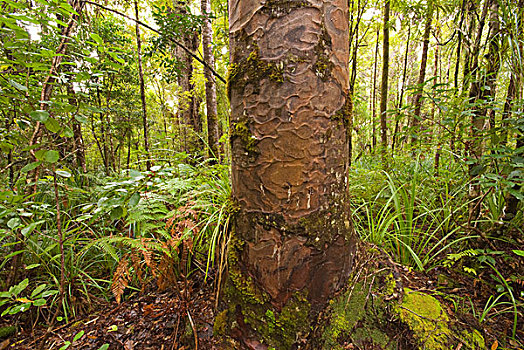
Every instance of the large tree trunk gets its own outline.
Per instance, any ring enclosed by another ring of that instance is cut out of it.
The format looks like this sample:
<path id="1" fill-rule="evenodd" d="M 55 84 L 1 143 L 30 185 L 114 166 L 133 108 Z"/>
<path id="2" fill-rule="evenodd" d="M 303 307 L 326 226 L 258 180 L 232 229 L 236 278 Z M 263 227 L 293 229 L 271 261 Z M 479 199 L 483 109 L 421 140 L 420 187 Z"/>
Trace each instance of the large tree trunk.
<path id="1" fill-rule="evenodd" d="M 207 122 L 207 138 L 210 156 L 219 159 L 219 139 L 217 107 L 216 86 L 214 78 L 211 71 L 208 67 L 204 67 L 204 75 L 206 80 L 205 84 L 206 96 Z M 212 50 L 213 32 L 210 18 L 211 10 L 210 0 L 201 0 L 201 9 L 202 13 L 205 17 L 202 35 L 202 41 L 204 60 L 210 67 L 214 67 L 214 58 Z"/>
<path id="2" fill-rule="evenodd" d="M 385 166 L 385 157 L 387 150 L 387 118 L 388 88 L 389 64 L 389 42 L 390 0 L 386 0 L 384 10 L 383 47 L 383 57 L 382 70 L 381 91 L 380 115 L 382 151 L 382 160 Z"/>
<path id="3" fill-rule="evenodd" d="M 349 80 L 348 4 L 342 0 L 309 3 L 286 0 L 273 5 L 232 0 L 230 4 L 230 40 L 231 64 L 228 83 L 231 105 L 232 195 L 237 208 L 229 259 L 229 277 L 224 298 L 230 334 L 241 341 L 237 348 L 262 349 L 291 349 L 306 338 L 315 317 L 335 291 L 345 284 L 352 269 L 355 245 L 350 222 L 346 185 L 348 149 L 346 128 Z M 268 318 L 281 325 L 272 328 Z"/>

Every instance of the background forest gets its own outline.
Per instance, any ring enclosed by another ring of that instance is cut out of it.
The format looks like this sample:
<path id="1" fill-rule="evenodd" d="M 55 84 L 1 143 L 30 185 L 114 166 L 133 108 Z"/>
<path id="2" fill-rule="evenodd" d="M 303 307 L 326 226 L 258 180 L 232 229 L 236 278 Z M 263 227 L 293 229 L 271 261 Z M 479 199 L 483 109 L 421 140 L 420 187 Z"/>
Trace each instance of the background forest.
<path id="1" fill-rule="evenodd" d="M 172 344 L 198 344 L 197 330 L 192 317 L 196 300 L 205 289 L 213 312 L 225 271 L 230 217 L 234 212 L 229 179 L 230 139 L 244 135 L 241 124 L 230 126 L 228 91 L 228 6 L 226 0 L 103 2 L 72 0 L 0 0 L 0 113 L 0 313 L 0 345 L 16 336 L 20 347 L 46 343 L 49 349 L 65 349 L 88 336 L 72 329 L 73 322 L 115 302 L 119 304 L 153 290 L 161 292 L 172 288 L 182 307 Z M 523 216 L 524 148 L 524 0 L 355 0 L 350 2 L 350 131 L 351 143 L 349 183 L 355 229 L 360 239 L 378 245 L 437 296 L 455 314 L 481 331 L 490 349 L 523 347 L 524 337 L 524 220 Z M 93 341 L 92 349 L 108 348 L 112 329 L 104 329 L 108 335 Z M 58 326 L 70 331 L 63 339 L 55 340 Z"/>

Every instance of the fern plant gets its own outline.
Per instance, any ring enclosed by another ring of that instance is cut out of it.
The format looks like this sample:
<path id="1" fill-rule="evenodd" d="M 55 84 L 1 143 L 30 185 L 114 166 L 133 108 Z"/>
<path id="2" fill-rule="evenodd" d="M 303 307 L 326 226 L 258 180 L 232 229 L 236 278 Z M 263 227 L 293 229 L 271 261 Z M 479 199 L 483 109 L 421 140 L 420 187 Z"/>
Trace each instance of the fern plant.
<path id="1" fill-rule="evenodd" d="M 133 284 L 142 287 L 154 278 L 159 289 L 175 285 L 176 279 L 188 276 L 194 268 L 201 269 L 207 275 L 217 262 L 219 279 L 225 267 L 225 249 L 228 239 L 228 229 L 230 206 L 229 202 L 230 190 L 227 168 L 219 165 L 211 167 L 204 162 L 195 166 L 184 164 L 179 164 L 172 168 L 154 170 L 156 174 L 135 172 L 133 181 L 123 180 L 105 187 L 120 198 L 116 201 L 106 196 L 101 203 L 102 212 L 111 213 L 109 206 L 124 205 L 122 219 L 116 219 L 120 230 L 109 237 L 102 237 L 92 244 L 113 257 L 116 262 L 111 289 L 116 299 L 120 302 L 125 289 Z M 140 191 L 139 199 L 130 204 L 132 197 Z M 122 185 L 126 191 L 119 190 L 118 183 Z"/>

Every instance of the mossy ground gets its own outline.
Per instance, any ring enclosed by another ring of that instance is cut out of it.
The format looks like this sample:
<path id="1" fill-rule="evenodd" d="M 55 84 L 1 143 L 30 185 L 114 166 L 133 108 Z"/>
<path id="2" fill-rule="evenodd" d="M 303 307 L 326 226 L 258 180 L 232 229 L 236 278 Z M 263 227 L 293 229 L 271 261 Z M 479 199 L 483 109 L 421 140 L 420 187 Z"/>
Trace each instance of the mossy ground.
<path id="1" fill-rule="evenodd" d="M 457 322 L 447 313 L 441 302 L 432 295 L 402 287 L 398 274 L 392 266 L 384 265 L 385 258 L 377 249 L 369 248 L 360 249 L 361 257 L 366 263 L 358 267 L 344 292 L 331 300 L 324 314 L 319 320 L 321 331 L 310 337 L 311 341 L 319 340 L 310 349 L 346 349 L 352 346 L 362 349 L 420 349 L 431 350 L 454 349 L 461 344 L 461 349 L 486 349 L 485 342 L 480 332 Z"/>
<path id="2" fill-rule="evenodd" d="M 390 303 L 394 303 L 396 292 L 394 278 L 386 269 L 371 278 L 359 278 L 362 274 L 357 273 L 349 282 L 346 291 L 330 301 L 324 320 L 325 324 L 321 336 L 321 343 L 316 346 L 322 349 L 342 350 L 351 345 L 366 349 L 396 349 L 398 344 L 396 340 L 389 334 L 388 325 Z"/>
<path id="3" fill-rule="evenodd" d="M 420 348 L 431 350 L 443 350 L 450 349 L 450 345 L 460 342 L 464 348 L 473 349 L 485 349 L 485 343 L 481 334 L 476 329 L 468 330 L 461 330 L 453 329 L 450 318 L 437 299 L 430 295 L 405 288 L 403 301 L 394 309 L 401 321 L 409 326 L 418 342 Z"/>
<path id="4" fill-rule="evenodd" d="M 405 287 L 403 302 L 395 307 L 395 311 L 399 316 L 401 321 L 408 325 L 413 332 L 415 337 L 424 348 L 435 350 L 442 350 L 447 349 L 452 333 L 448 326 L 449 318 L 442 308 L 438 300 L 431 296 L 420 292 L 413 291 Z"/>
<path id="5" fill-rule="evenodd" d="M 16 333 L 16 327 L 12 326 L 8 326 L 4 327 L 0 327 L 0 339 L 2 339 L 10 336 Z"/>

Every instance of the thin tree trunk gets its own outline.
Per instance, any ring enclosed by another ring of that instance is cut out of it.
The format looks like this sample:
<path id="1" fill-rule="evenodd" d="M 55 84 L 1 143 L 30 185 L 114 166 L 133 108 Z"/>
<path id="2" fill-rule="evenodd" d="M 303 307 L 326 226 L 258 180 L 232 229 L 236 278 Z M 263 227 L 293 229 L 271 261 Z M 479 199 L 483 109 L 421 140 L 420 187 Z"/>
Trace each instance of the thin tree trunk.
<path id="1" fill-rule="evenodd" d="M 93 127 L 93 135 L 97 141 L 102 144 L 97 146 L 99 146 L 103 162 L 106 175 L 109 176 L 110 172 L 110 165 L 109 156 L 108 143 L 107 139 L 105 114 L 101 111 L 99 114 L 100 120 L 100 142 L 96 137 L 96 133 Z M 101 101 L 100 92 L 97 86 L 97 92 L 98 106 L 101 110 Z"/>
<path id="2" fill-rule="evenodd" d="M 509 128 L 507 121 L 513 112 L 514 101 L 519 99 L 522 86 L 523 73 L 524 71 L 522 61 L 519 59 L 515 59 L 514 65 L 511 74 L 511 76 L 504 108 L 502 124 L 501 129 L 507 131 L 501 132 L 501 139 L 507 146 L 508 142 L 508 135 L 507 128 Z M 514 41 L 518 41 L 519 52 L 522 53 L 524 49 L 523 40 L 524 42 L 524 0 L 519 0 L 518 5 L 518 11 L 519 24 L 517 28 L 518 35 L 514 39 Z M 518 207 L 521 201 L 511 193 L 506 194 L 506 209 L 503 218 L 506 221 L 514 218 L 518 212 Z M 521 127 L 519 136 L 517 133 L 516 149 L 524 148 L 524 132 Z M 521 190 L 521 185 L 516 183 L 511 189 L 517 192 Z"/>
<path id="3" fill-rule="evenodd" d="M 140 28 L 138 23 L 139 15 L 138 0 L 134 0 L 135 13 L 135 17 L 137 21 L 135 24 L 136 34 L 137 50 L 138 66 L 139 74 L 140 92 L 142 108 L 142 118 L 143 128 L 144 144 L 144 148 L 146 155 L 146 168 L 149 172 L 151 168 L 151 157 L 149 149 L 148 124 L 147 126 L 147 108 L 145 94 L 145 86 L 144 81 L 142 60 L 141 53 L 141 45 Z"/>
<path id="4" fill-rule="evenodd" d="M 55 200 L 56 217 L 56 221 L 58 238 L 58 242 L 60 253 L 60 271 L 59 294 L 59 298 L 62 305 L 64 307 L 65 291 L 66 278 L 65 265 L 65 261 L 64 246 L 65 238 L 63 232 L 61 216 L 60 202 L 57 181 L 57 177 L 55 163 L 52 167 L 53 175 L 53 184 Z"/>
<path id="5" fill-rule="evenodd" d="M 218 160 L 220 156 L 219 147 L 219 140 L 218 119 L 217 108 L 216 85 L 214 78 L 210 69 L 204 66 L 204 75 L 206 80 L 205 84 L 206 92 L 207 127 L 207 138 L 210 157 L 214 157 Z M 204 22 L 202 36 L 202 40 L 204 59 L 209 66 L 214 67 L 214 56 L 212 50 L 213 35 L 212 24 L 210 19 L 211 9 L 211 5 L 210 0 L 201 0 L 201 11 L 204 16 Z"/>
<path id="6" fill-rule="evenodd" d="M 193 78 L 194 73 L 192 56 L 187 52 L 178 47 L 174 50 L 175 54 L 183 64 L 182 71 L 178 78 L 178 84 L 180 88 L 179 101 L 179 113 L 181 125 L 183 129 L 183 136 L 186 152 L 192 152 L 200 147 L 200 140 L 193 134 L 202 132 L 202 122 L 198 112 L 199 108 L 199 102 L 195 93 Z M 186 49 L 192 53 L 196 51 L 198 47 L 199 39 L 196 32 L 188 32 L 183 34 L 183 42 Z M 186 13 L 186 4 L 187 0 L 173 0 L 176 13 L 183 15 Z M 194 133 L 188 131 L 192 129 Z"/>
<path id="7" fill-rule="evenodd" d="M 497 87 L 497 77 L 500 67 L 500 38 L 501 32 L 500 27 L 499 4 L 498 0 L 493 0 L 491 7 L 490 21 L 489 23 L 491 35 L 490 33 L 491 40 L 489 42 L 488 54 L 486 57 L 488 64 L 488 72 L 486 77 L 487 85 L 489 88 L 490 101 L 485 101 L 491 104 L 488 109 L 489 130 L 495 130 L 495 107 L 494 102 L 496 97 Z M 491 133 L 493 142 L 496 142 L 496 134 L 494 131 Z"/>
<path id="8" fill-rule="evenodd" d="M 441 54 L 440 49 L 439 40 L 440 32 L 439 27 L 437 24 L 434 36 L 435 36 L 437 44 L 435 45 L 434 54 L 433 84 L 439 84 L 439 66 Z M 431 104 L 432 104 L 431 112 L 430 116 L 431 128 L 430 132 L 428 136 L 428 142 L 430 145 L 433 141 L 434 135 L 439 135 L 438 130 L 440 123 L 435 120 L 435 116 L 437 105 L 434 100 Z M 437 8 L 436 19 L 437 23 L 439 23 L 439 13 Z M 438 149 L 436 152 L 438 153 Z M 440 142 L 440 140 L 437 141 Z M 440 149 L 440 143 L 439 146 Z"/>
<path id="9" fill-rule="evenodd" d="M 483 31 L 489 7 L 491 0 L 485 0 L 478 26 L 474 43 L 472 48 L 470 47 L 467 53 L 467 59 L 464 68 L 463 91 L 468 91 L 471 82 L 476 81 L 480 51 L 481 51 L 481 43 Z M 469 11 L 471 20 L 470 21 L 470 41 L 473 35 L 476 15 L 475 13 L 476 5 L 471 3 Z"/>
<path id="10" fill-rule="evenodd" d="M 103 162 L 104 168 L 106 175 L 108 174 L 107 162 L 106 161 L 104 152 L 103 147 L 101 143 L 99 138 L 97 136 L 94 123 L 94 118 L 90 118 L 91 120 L 90 126 L 91 124 L 91 130 L 93 138 L 94 139 L 98 149 Z"/>
<path id="11" fill-rule="evenodd" d="M 372 94 L 372 140 L 373 152 L 375 151 L 377 142 L 376 133 L 376 102 L 377 98 L 376 93 L 377 87 L 376 89 L 377 75 L 378 58 L 379 36 L 379 30 L 377 30 L 376 37 L 376 41 L 374 59 L 373 79 Z"/>
<path id="12" fill-rule="evenodd" d="M 351 66 L 348 99 L 347 134 L 346 136 L 348 144 L 348 167 L 351 167 L 352 161 L 353 142 L 352 141 L 353 124 L 354 114 L 354 93 L 357 71 L 357 57 L 359 45 L 360 44 L 359 31 L 360 24 L 364 8 L 361 9 L 361 5 L 360 0 L 357 1 L 357 15 L 354 26 L 352 22 L 353 16 L 351 16 L 350 27 L 350 35 L 349 39 L 351 51 L 351 44 L 354 40 L 351 57 Z"/>
<path id="13" fill-rule="evenodd" d="M 411 36 L 410 37 L 411 31 L 411 24 L 412 23 L 408 22 L 408 31 L 407 35 L 405 52 L 404 56 L 404 60 L 402 77 L 402 81 L 401 85 L 400 94 L 397 104 L 397 108 L 399 112 L 396 119 L 395 124 L 395 128 L 393 136 L 392 145 L 392 153 L 394 153 L 396 141 L 398 137 L 400 118 L 400 112 L 402 108 L 404 96 L 405 88 L 407 73 L 407 67 L 409 51 L 409 48 Z"/>
<path id="14" fill-rule="evenodd" d="M 504 145 L 508 146 L 509 140 L 509 135 L 508 130 L 510 127 L 508 120 L 511 117 L 514 101 L 517 97 L 517 89 L 519 77 L 517 75 L 515 71 L 512 71 L 509 83 L 505 101 L 504 105 L 504 109 L 502 113 L 500 140 Z"/>
<path id="15" fill-rule="evenodd" d="M 383 51 L 381 89 L 380 115 L 381 133 L 381 142 L 382 146 L 381 149 L 383 165 L 386 165 L 387 141 L 387 119 L 388 89 L 389 61 L 389 42 L 390 0 L 386 0 L 384 10 L 383 47 Z"/>
<path id="16" fill-rule="evenodd" d="M 75 166 L 81 169 L 85 174 L 87 171 L 85 156 L 85 149 L 83 141 L 81 124 L 73 117 L 71 120 L 73 135 L 73 139 L 75 158 Z M 76 95 L 74 90 L 72 84 L 67 84 L 67 90 L 69 97 L 69 104 L 78 108 L 78 104 L 75 97 Z"/>
<path id="17" fill-rule="evenodd" d="M 126 162 L 126 168 L 129 176 L 130 163 L 131 155 L 131 142 L 132 134 L 131 130 L 128 134 L 127 142 L 128 144 Z"/>
<path id="18" fill-rule="evenodd" d="M 13 156 L 13 151 L 11 148 L 8 153 L 8 157 L 7 162 L 9 168 L 8 171 L 8 178 L 9 188 L 14 191 L 14 175 Z M 7 133 L 9 133 L 14 120 L 18 119 L 17 118 L 17 109 L 16 104 L 13 104 L 12 114 L 12 118 L 11 119 L 10 114 L 7 110 L 4 112 L 5 120 L 5 129 Z"/>
<path id="19" fill-rule="evenodd" d="M 458 36 L 456 54 L 456 61 L 454 75 L 454 86 L 456 91 L 458 88 L 458 78 L 460 66 L 461 56 L 462 41 L 463 39 L 462 28 L 465 15 L 465 9 L 466 1 L 468 1 L 469 0 L 462 0 L 460 19 L 458 26 Z"/>
<path id="20" fill-rule="evenodd" d="M 61 33 L 61 41 L 53 57 L 49 72 L 42 85 L 40 100 L 40 110 L 47 110 L 48 104 L 46 103 L 50 100 L 55 80 L 58 75 L 57 73 L 64 57 L 67 51 L 68 45 L 74 30 L 76 26 L 79 15 L 83 7 L 83 2 L 74 0 L 69 3 L 77 13 L 73 14 L 65 27 L 62 28 Z M 37 122 L 33 133 L 29 141 L 30 152 L 34 160 L 37 160 L 35 152 L 31 147 L 39 143 L 42 136 L 41 122 Z M 40 172 L 40 166 L 33 170 L 32 176 L 34 185 L 31 192 L 36 193 L 38 180 Z"/>
<path id="21" fill-rule="evenodd" d="M 487 66 L 484 74 L 477 77 L 475 73 L 478 68 L 479 57 L 473 57 L 472 74 L 477 78 L 472 82 L 469 96 L 470 102 L 475 104 L 480 103 L 484 104 L 493 98 L 497 74 L 500 68 L 498 33 L 500 27 L 498 11 L 498 0 L 486 0 L 485 9 L 491 8 L 489 27 L 490 25 L 489 48 L 486 57 Z M 484 131 L 484 124 L 487 113 L 487 105 L 476 106 L 471 118 L 469 155 L 472 160 L 468 166 L 469 174 L 471 183 L 469 189 L 469 197 L 471 201 L 469 207 L 469 221 L 474 220 L 479 216 L 480 210 L 480 204 L 479 199 L 481 195 L 481 188 L 479 183 L 475 182 L 480 166 L 480 160 L 483 153 Z M 473 49 L 476 55 L 480 54 L 480 38 L 482 35 L 484 16 L 479 24 L 479 29 L 477 33 L 476 47 Z"/>
<path id="22" fill-rule="evenodd" d="M 429 6 L 427 19 L 423 36 L 423 47 L 422 52 L 421 63 L 417 85 L 417 92 L 414 99 L 414 113 L 412 123 L 412 130 L 411 145 L 414 146 L 421 137 L 421 127 L 420 129 L 421 117 L 422 101 L 424 86 L 426 72 L 427 60 L 429 45 L 431 29 L 431 25 L 433 17 L 433 9 L 432 5 L 427 5 Z"/>

